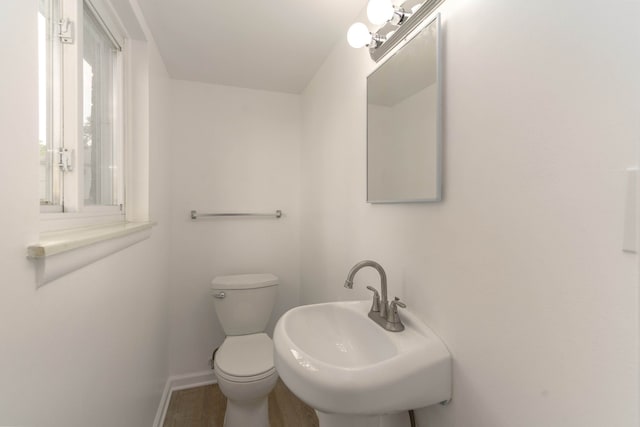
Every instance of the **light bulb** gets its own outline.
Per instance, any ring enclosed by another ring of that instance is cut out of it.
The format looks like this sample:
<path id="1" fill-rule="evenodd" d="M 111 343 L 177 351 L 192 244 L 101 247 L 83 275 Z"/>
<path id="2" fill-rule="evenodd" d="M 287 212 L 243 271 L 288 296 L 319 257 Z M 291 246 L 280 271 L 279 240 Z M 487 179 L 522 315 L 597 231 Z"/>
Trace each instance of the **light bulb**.
<path id="1" fill-rule="evenodd" d="M 380 25 L 385 23 L 393 18 L 394 12 L 394 8 L 390 0 L 369 0 L 367 7 L 367 15 L 370 22 L 376 25 Z"/>
<path id="2" fill-rule="evenodd" d="M 356 48 L 360 48 L 368 45 L 371 41 L 371 34 L 365 24 L 359 22 L 355 22 L 349 29 L 347 35 L 347 40 L 350 46 Z"/>

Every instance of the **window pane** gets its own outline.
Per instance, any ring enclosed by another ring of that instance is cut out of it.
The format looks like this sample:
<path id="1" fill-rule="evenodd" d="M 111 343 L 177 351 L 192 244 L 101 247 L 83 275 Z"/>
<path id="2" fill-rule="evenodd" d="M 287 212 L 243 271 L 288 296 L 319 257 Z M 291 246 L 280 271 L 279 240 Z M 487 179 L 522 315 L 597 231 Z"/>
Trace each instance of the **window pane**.
<path id="1" fill-rule="evenodd" d="M 52 129 L 51 123 L 52 109 L 52 35 L 51 12 L 52 8 L 50 0 L 40 0 L 38 15 L 38 48 L 39 80 L 38 84 L 39 90 L 39 142 L 40 162 L 39 185 L 40 203 L 48 205 L 54 204 L 53 195 L 53 163 L 54 157 L 53 152 Z"/>
<path id="2" fill-rule="evenodd" d="M 84 205 L 118 205 L 117 169 L 114 124 L 115 86 L 114 81 L 118 50 L 87 6 L 84 10 L 83 47 L 83 141 L 82 146 L 84 162 Z"/>

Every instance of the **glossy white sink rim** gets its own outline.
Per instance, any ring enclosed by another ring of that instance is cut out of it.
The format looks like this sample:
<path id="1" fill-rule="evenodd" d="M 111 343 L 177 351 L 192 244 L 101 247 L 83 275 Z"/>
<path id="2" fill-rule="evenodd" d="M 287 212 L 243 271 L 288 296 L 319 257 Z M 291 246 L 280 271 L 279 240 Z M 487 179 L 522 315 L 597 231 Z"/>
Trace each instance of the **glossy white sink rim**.
<path id="1" fill-rule="evenodd" d="M 407 310 L 402 310 L 401 315 L 406 328 L 403 332 L 387 332 L 366 316 L 370 307 L 370 301 L 350 301 L 300 306 L 285 313 L 278 322 L 274 332 L 275 364 L 281 378 L 294 393 L 309 405 L 321 411 L 331 413 L 369 415 L 389 413 L 422 407 L 451 399 L 451 364 L 449 352 L 435 333 Z"/>
<path id="2" fill-rule="evenodd" d="M 324 304 L 308 306 L 302 309 L 296 309 L 287 317 L 287 335 L 295 345 L 296 354 L 312 356 L 315 362 L 323 362 L 328 364 L 345 368 L 356 368 L 378 363 L 391 357 L 397 353 L 395 346 L 389 339 L 382 328 L 371 328 L 371 320 L 360 315 L 352 309 L 359 306 L 354 304 L 347 305 Z M 312 362 L 309 358 L 306 363 Z M 300 319 L 301 314 L 305 319 Z"/>

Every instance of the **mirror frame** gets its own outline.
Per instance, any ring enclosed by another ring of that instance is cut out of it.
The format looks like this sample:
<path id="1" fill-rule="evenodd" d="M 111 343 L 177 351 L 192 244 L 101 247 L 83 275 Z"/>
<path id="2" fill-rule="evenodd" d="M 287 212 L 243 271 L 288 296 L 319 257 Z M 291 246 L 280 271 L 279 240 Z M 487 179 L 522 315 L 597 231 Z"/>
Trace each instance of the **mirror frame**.
<path id="1" fill-rule="evenodd" d="M 443 86 L 442 79 L 443 75 L 442 71 L 443 67 L 442 60 L 442 38 L 440 13 L 437 13 L 429 18 L 426 18 L 411 31 L 404 40 L 395 47 L 392 52 L 385 60 L 380 62 L 371 73 L 367 75 L 367 80 L 366 100 L 367 104 L 366 123 L 367 127 L 366 132 L 367 141 L 366 158 L 366 202 L 374 204 L 414 203 L 437 202 L 442 201 L 443 185 Z M 436 26 L 436 109 L 436 151 L 435 155 L 436 167 L 436 195 L 432 198 L 399 199 L 379 200 L 371 200 L 369 193 L 369 171 L 370 167 L 369 162 L 369 97 L 368 82 L 370 77 L 390 60 L 402 49 L 415 38 L 425 29 L 433 24 Z"/>

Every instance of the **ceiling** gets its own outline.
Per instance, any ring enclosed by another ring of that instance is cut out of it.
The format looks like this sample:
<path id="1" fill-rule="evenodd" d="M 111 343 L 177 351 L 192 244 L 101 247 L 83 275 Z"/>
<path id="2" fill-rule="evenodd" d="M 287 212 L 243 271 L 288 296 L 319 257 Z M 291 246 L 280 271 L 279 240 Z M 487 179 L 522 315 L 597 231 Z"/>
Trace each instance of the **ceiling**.
<path id="1" fill-rule="evenodd" d="M 247 0 L 241 1 L 205 0 L 137 0 L 158 46 L 171 78 L 290 93 L 301 93 L 336 43 L 343 38 L 346 44 L 346 31 L 366 5 L 366 0 Z"/>

